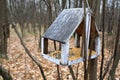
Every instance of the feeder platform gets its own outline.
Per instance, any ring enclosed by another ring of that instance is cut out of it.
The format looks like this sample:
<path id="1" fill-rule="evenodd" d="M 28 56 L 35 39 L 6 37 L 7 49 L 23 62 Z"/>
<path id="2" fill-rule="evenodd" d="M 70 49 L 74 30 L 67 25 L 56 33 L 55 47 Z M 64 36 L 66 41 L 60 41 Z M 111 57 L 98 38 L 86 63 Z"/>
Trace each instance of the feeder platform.
<path id="1" fill-rule="evenodd" d="M 70 48 L 69 55 L 68 59 L 71 60 L 75 60 L 81 58 L 82 58 L 82 54 L 79 52 L 81 52 L 81 48 Z M 61 51 L 59 50 L 54 50 L 56 51 L 51 51 L 49 52 L 49 56 L 50 56 L 57 59 L 61 59 Z M 96 51 L 95 50 L 91 50 L 91 52 L 89 48 L 88 53 L 92 55 L 91 56 L 96 54 Z"/>

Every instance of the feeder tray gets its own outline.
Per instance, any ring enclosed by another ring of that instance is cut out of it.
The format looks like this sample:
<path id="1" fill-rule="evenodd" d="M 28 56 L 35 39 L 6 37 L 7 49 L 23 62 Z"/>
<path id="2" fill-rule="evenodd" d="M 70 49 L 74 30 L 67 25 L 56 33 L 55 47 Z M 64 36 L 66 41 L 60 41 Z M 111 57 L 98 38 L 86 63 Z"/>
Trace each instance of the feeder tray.
<path id="1" fill-rule="evenodd" d="M 80 54 L 81 50 L 81 48 L 70 48 L 69 55 L 68 59 L 71 60 L 75 60 L 81 58 L 82 58 L 82 54 Z M 59 50 L 54 50 L 56 51 L 51 51 L 49 52 L 49 56 L 50 56 L 57 59 L 61 59 L 61 51 Z M 91 52 L 91 56 L 96 54 L 96 51 L 92 50 Z M 90 49 L 88 49 L 88 54 L 89 52 L 88 56 L 90 53 Z"/>

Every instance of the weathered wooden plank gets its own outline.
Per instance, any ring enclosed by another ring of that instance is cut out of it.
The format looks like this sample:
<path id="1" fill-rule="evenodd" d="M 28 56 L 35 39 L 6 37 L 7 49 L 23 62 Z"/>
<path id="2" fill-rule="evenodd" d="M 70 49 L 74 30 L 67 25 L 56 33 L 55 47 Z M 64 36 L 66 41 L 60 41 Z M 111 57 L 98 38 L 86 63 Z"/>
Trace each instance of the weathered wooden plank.
<path id="1" fill-rule="evenodd" d="M 85 60 L 82 58 L 80 58 L 76 60 L 70 60 L 68 63 L 68 65 L 71 65 L 76 64 Z"/>
<path id="2" fill-rule="evenodd" d="M 90 33 L 91 23 L 91 13 L 89 11 L 86 15 L 86 53 L 87 51 L 86 56 L 88 56 L 88 50 L 90 37 Z"/>
<path id="3" fill-rule="evenodd" d="M 59 65 L 60 65 L 60 60 L 52 57 L 48 55 L 47 55 L 44 53 L 41 55 L 46 59 Z"/>
<path id="4" fill-rule="evenodd" d="M 62 42 L 64 42 L 65 43 L 71 36 L 75 31 L 83 19 L 83 8 L 76 8 L 72 9 L 66 9 L 61 12 L 61 13 L 55 20 L 52 24 L 47 30 L 44 35 L 45 38 L 47 38 L 55 40 Z"/>
<path id="5" fill-rule="evenodd" d="M 75 47 L 80 48 L 80 35 L 77 33 L 75 33 L 75 37 L 74 44 Z"/>
<path id="6" fill-rule="evenodd" d="M 101 46 L 100 43 L 100 37 L 96 37 L 95 42 L 95 49 L 98 55 L 100 55 L 101 48 L 99 47 Z"/>
<path id="7" fill-rule="evenodd" d="M 69 51 L 69 40 L 66 44 L 62 44 L 62 48 L 61 61 L 62 66 L 63 65 L 67 65 L 68 61 Z"/>
<path id="8" fill-rule="evenodd" d="M 44 38 L 44 53 L 47 54 L 48 52 L 48 39 L 46 38 Z"/>
<path id="9" fill-rule="evenodd" d="M 44 38 L 42 36 L 41 41 L 41 54 L 45 53 L 44 52 Z"/>

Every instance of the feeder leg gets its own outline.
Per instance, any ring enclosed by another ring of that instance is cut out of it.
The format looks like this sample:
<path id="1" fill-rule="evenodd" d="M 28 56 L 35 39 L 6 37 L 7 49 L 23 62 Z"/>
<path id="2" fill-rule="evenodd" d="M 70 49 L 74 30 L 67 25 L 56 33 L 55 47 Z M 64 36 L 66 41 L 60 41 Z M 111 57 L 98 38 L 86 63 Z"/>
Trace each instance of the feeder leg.
<path id="1" fill-rule="evenodd" d="M 77 32 L 75 35 L 75 47 L 79 48 L 80 46 L 80 36 Z"/>
<path id="2" fill-rule="evenodd" d="M 62 48 L 61 61 L 62 66 L 63 65 L 67 65 L 68 64 L 68 60 L 69 50 L 69 40 L 66 44 L 62 44 Z"/>
<path id="3" fill-rule="evenodd" d="M 47 54 L 48 52 L 48 39 L 44 38 L 44 53 Z"/>

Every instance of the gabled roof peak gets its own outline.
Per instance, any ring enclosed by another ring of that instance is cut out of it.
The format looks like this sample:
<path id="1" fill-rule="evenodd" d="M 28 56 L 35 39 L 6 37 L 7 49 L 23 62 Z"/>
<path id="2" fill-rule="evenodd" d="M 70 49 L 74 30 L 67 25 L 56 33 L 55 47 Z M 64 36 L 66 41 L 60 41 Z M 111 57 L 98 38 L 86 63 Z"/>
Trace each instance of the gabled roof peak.
<path id="1" fill-rule="evenodd" d="M 70 39 L 70 38 L 78 27 L 79 27 L 80 23 L 83 21 L 84 13 L 84 9 L 82 8 L 73 8 L 69 9 L 64 9 L 55 20 L 50 26 L 44 34 L 43 37 L 46 38 L 54 40 L 61 42 L 66 43 L 66 41 Z M 86 8 L 87 10 L 88 12 L 88 8 Z"/>

